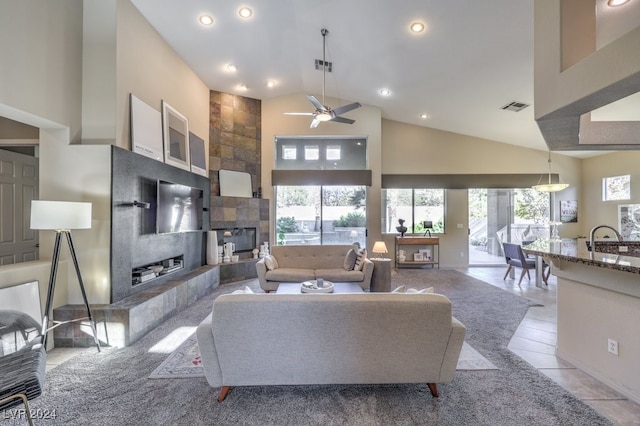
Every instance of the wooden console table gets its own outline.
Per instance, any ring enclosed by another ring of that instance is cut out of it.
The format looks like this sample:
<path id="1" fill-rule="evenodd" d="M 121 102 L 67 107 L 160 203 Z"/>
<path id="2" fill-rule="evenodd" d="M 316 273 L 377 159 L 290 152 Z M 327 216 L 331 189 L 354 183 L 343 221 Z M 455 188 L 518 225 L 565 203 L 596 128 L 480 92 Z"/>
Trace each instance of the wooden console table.
<path id="1" fill-rule="evenodd" d="M 395 237 L 395 262 L 396 268 L 400 268 L 401 266 L 422 267 L 426 265 L 437 266 L 439 270 L 439 237 Z M 431 247 L 431 258 L 420 260 L 414 257 L 415 254 L 420 253 L 420 249 L 430 247 Z M 403 246 L 406 246 L 406 257 L 404 261 L 399 261 L 399 253 Z"/>

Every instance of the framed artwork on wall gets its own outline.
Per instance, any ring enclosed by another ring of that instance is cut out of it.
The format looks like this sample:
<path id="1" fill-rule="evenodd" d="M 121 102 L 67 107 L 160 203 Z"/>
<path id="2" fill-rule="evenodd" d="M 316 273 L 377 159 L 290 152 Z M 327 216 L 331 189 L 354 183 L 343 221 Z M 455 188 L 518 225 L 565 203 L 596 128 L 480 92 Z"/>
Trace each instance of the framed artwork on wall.
<path id="1" fill-rule="evenodd" d="M 578 223 L 578 205 L 577 200 L 560 200 L 560 223 Z"/>
<path id="2" fill-rule="evenodd" d="M 640 204 L 626 204 L 618 206 L 618 229 L 624 240 L 640 241 Z"/>
<path id="3" fill-rule="evenodd" d="M 190 161 L 188 119 L 183 115 L 172 107 L 166 102 L 162 100 L 162 122 L 164 149 L 165 163 L 187 170 L 191 169 Z"/>
<path id="4" fill-rule="evenodd" d="M 193 133 L 189 131 L 189 145 L 191 168 L 191 172 L 204 176 L 208 176 L 206 162 L 205 144 L 204 140 Z"/>
<path id="5" fill-rule="evenodd" d="M 130 115 L 131 135 L 132 151 L 137 153 L 157 160 L 163 162 L 164 158 L 162 142 L 162 120 L 161 113 L 144 102 L 131 93 L 130 96 Z"/>

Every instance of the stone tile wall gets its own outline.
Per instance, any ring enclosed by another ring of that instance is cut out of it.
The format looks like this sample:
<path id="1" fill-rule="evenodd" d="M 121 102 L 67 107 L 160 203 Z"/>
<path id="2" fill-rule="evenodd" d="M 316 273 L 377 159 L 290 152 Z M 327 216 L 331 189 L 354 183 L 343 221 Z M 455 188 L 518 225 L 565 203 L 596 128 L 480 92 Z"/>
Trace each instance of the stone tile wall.
<path id="1" fill-rule="evenodd" d="M 211 196 L 220 196 L 218 171 L 222 169 L 250 173 L 252 180 L 252 188 L 255 193 L 261 185 L 261 100 L 214 91 L 210 91 L 210 99 L 209 172 L 211 180 Z"/>

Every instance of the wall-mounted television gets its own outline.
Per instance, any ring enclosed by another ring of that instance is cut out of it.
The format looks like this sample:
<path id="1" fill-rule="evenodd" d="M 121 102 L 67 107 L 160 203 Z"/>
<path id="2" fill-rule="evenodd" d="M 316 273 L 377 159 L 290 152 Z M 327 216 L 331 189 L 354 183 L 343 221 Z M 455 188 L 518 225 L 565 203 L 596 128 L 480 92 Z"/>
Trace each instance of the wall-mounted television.
<path id="1" fill-rule="evenodd" d="M 157 204 L 157 233 L 169 233 L 178 232 L 199 231 L 203 229 L 203 190 L 197 188 L 175 183 L 160 180 L 158 181 Z"/>

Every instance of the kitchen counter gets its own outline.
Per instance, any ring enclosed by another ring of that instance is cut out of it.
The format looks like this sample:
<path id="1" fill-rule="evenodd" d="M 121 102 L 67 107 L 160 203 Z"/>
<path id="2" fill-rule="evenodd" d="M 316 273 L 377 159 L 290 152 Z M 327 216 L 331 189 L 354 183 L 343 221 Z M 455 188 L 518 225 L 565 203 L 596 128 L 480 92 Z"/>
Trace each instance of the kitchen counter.
<path id="1" fill-rule="evenodd" d="M 552 265 L 552 274 L 557 277 L 557 356 L 591 375 L 637 403 L 640 403 L 640 322 L 640 257 L 616 254 L 621 251 L 636 254 L 639 242 L 596 241 L 596 252 L 589 252 L 583 240 L 568 239 L 559 241 L 540 240 L 523 247 L 523 251 L 544 260 Z"/>
<path id="2" fill-rule="evenodd" d="M 562 240 L 538 240 L 530 244 L 523 247 L 523 251 L 528 254 L 536 255 L 552 261 L 564 261 L 577 263 L 594 266 L 637 274 L 640 274 L 640 257 L 601 252 L 597 251 L 593 252 L 588 251 L 584 240 L 568 239 Z M 632 242 L 620 242 L 615 245 L 631 245 L 636 246 L 640 243 L 636 241 Z M 604 242 L 602 243 L 611 246 L 612 242 Z"/>

